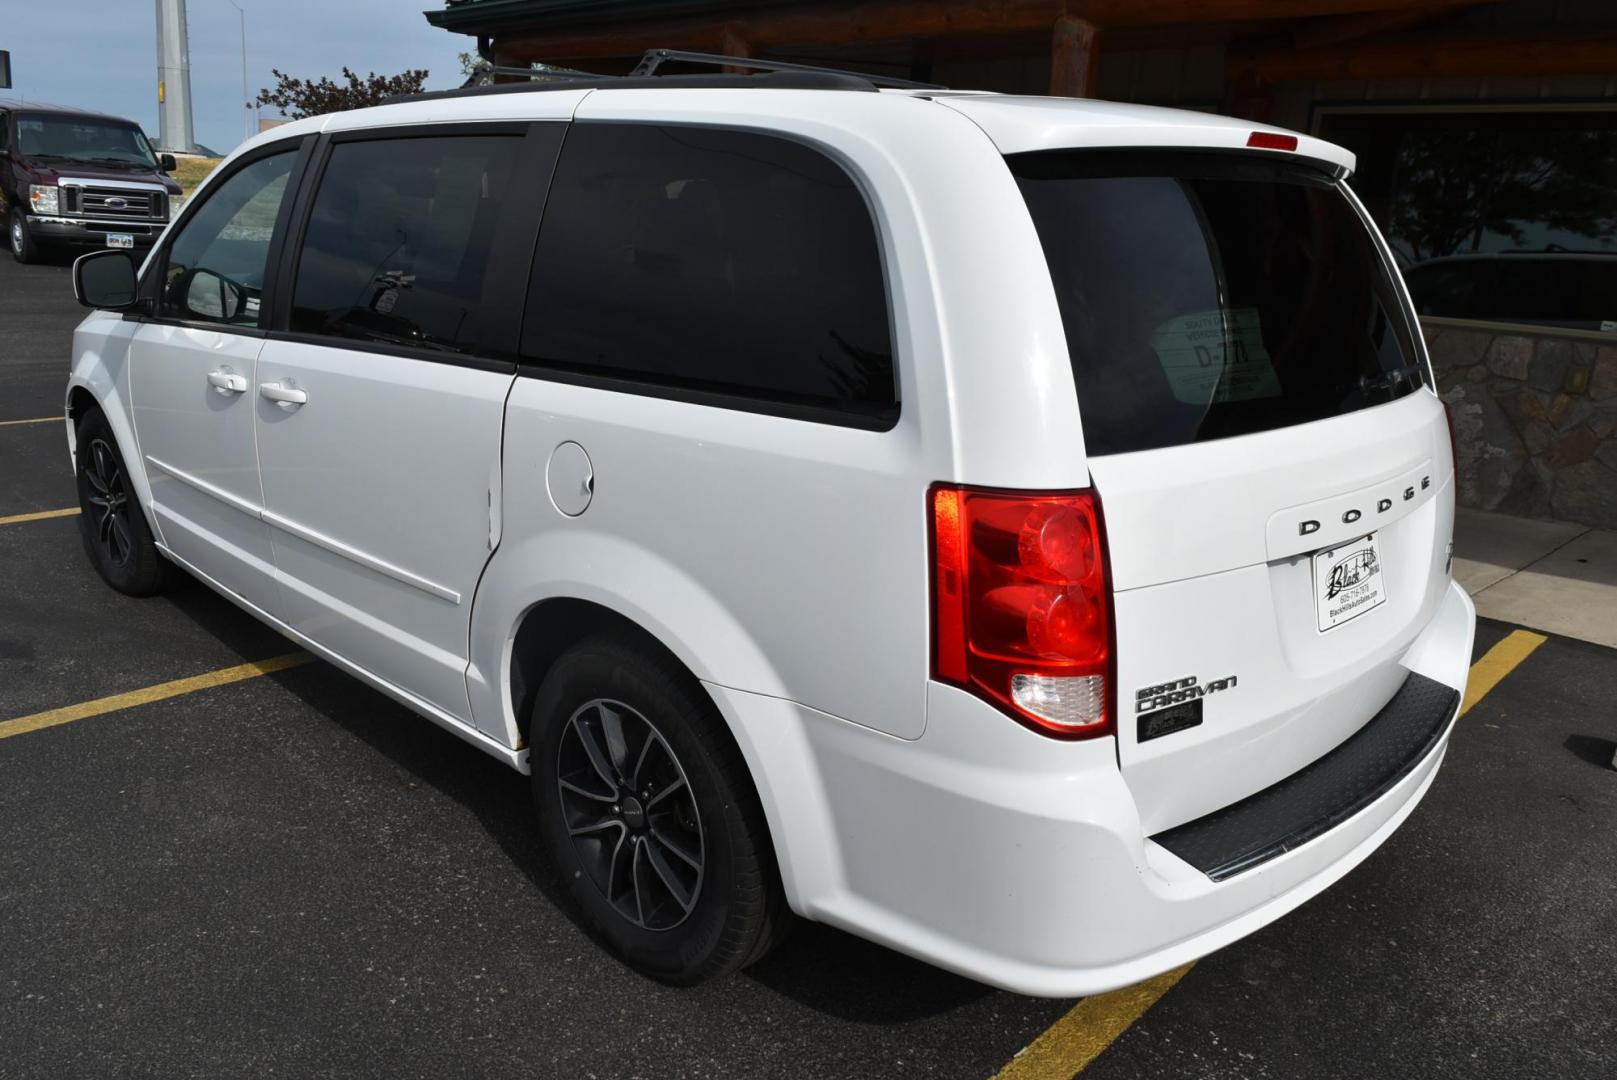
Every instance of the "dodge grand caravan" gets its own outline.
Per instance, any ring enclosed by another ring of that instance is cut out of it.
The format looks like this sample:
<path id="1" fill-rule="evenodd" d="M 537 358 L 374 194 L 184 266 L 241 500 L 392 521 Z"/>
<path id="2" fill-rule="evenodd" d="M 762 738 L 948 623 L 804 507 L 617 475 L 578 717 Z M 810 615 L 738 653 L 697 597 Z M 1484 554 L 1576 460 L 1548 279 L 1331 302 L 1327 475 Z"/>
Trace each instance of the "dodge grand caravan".
<path id="1" fill-rule="evenodd" d="M 636 968 L 669 982 L 699 982 L 761 957 L 793 913 L 838 926 L 955 971 L 1026 994 L 1084 995 L 1137 981 L 1232 942 L 1308 900 L 1364 859 L 1407 819 L 1436 776 L 1466 679 L 1475 616 L 1449 574 L 1455 479 L 1450 435 L 1410 304 L 1384 243 L 1347 184 L 1352 155 L 1317 139 L 1213 116 L 1094 102 L 960 93 L 806 69 L 756 75 L 645 76 L 451 92 L 293 123 L 250 141 L 216 172 L 139 268 L 117 251 L 80 258 L 74 286 L 94 311 L 77 331 L 66 407 L 87 555 L 113 589 L 148 595 L 180 567 L 310 650 L 531 777 L 540 831 L 583 919 Z"/>

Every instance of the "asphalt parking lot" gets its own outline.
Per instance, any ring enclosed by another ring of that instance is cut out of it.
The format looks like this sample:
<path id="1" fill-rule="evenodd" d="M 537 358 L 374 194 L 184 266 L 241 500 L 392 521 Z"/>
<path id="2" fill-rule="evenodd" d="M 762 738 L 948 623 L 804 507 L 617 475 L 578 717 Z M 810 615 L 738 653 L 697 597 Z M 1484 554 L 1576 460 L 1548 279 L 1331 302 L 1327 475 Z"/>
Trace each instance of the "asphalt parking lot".
<path id="1" fill-rule="evenodd" d="M 1608 766 L 1617 732 L 1617 652 L 1553 636 L 1528 653 L 1462 718 L 1440 777 L 1408 824 L 1358 870 L 1292 915 L 1196 965 L 1137 1018 L 1123 1005 L 1034 1000 L 991 990 L 825 928 L 803 925 L 775 955 L 742 976 L 697 990 L 670 990 L 628 972 L 574 925 L 538 852 L 525 779 L 330 667 L 318 662 L 107 711 L 40 730 L 7 729 L 5 721 L 297 652 L 293 646 L 197 584 L 142 602 L 109 591 L 83 558 L 74 515 L 14 519 L 76 505 L 60 423 L 9 423 L 59 414 L 76 308 L 65 264 L 23 267 L 0 258 L 0 1077 L 158 1076 L 991 1077 L 1034 1042 L 1010 1074 L 1068 1077 L 1100 1047 L 1084 1077 L 1617 1077 L 1617 775 Z M 1516 628 L 1484 621 L 1476 645 L 1481 657 Z"/>

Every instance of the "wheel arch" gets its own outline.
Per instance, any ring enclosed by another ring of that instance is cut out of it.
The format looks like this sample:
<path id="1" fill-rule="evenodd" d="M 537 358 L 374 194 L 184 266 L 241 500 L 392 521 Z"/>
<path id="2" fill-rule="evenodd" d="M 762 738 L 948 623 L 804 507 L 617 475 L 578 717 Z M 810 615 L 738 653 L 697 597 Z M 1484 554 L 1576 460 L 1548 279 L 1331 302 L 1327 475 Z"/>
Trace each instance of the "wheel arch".
<path id="1" fill-rule="evenodd" d="M 76 456 L 76 442 L 78 427 L 85 415 L 92 409 L 102 410 L 100 404 L 88 388 L 82 384 L 74 384 L 69 387 L 66 404 L 70 455 Z"/>
<path id="2" fill-rule="evenodd" d="M 762 762 L 752 741 L 739 731 L 733 709 L 714 695 L 708 684 L 677 651 L 637 620 L 603 603 L 575 596 L 550 596 L 525 608 L 512 634 L 504 687 L 517 720 L 522 746 L 529 750 L 532 763 L 532 712 L 539 687 L 555 663 L 572 647 L 596 635 L 614 632 L 677 667 L 690 681 L 691 689 L 711 705 L 762 810 L 771 868 L 789 898 L 793 896 L 795 883 L 778 808 L 763 784 Z"/>
<path id="3" fill-rule="evenodd" d="M 65 429 L 70 467 L 77 471 L 77 443 L 79 428 L 85 416 L 93 410 L 101 413 L 111 430 L 122 457 L 138 503 L 150 529 L 161 546 L 164 542 L 152 505 L 153 499 L 144 459 L 127 412 L 122 406 L 119 379 L 94 357 L 79 357 L 64 397 Z"/>
<path id="4" fill-rule="evenodd" d="M 670 659 L 689 675 L 694 683 L 701 683 L 690 667 L 652 633 L 631 618 L 603 604 L 573 596 L 555 596 L 537 602 L 523 612 L 511 638 L 512 644 L 506 676 L 506 688 L 523 745 L 531 744 L 532 707 L 539 687 L 557 660 L 572 647 L 592 636 L 615 631 L 633 640 L 640 646 Z"/>

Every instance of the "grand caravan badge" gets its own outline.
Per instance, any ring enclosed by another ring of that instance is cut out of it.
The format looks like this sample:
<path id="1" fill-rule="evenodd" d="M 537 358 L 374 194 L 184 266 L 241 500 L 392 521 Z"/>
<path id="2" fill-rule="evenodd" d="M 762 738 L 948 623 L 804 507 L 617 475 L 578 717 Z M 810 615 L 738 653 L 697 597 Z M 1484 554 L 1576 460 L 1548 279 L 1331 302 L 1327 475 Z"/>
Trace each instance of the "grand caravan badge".
<path id="1" fill-rule="evenodd" d="M 1201 684 L 1195 675 L 1185 677 L 1165 683 L 1138 689 L 1136 695 L 1136 714 L 1204 697 L 1213 693 L 1232 688 L 1237 685 L 1237 677 L 1233 674 L 1222 678 L 1209 680 Z"/>

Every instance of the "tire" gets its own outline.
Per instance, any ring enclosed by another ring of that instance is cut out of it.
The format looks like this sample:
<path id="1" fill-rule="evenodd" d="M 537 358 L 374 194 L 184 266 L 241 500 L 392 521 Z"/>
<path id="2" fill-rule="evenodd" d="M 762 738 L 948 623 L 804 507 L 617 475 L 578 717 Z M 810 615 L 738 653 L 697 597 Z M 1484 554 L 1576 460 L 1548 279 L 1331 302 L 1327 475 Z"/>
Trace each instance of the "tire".
<path id="1" fill-rule="evenodd" d="M 725 723 L 694 678 L 674 661 L 625 634 L 608 633 L 587 639 L 556 661 L 537 692 L 530 729 L 534 736 L 532 782 L 545 849 L 589 927 L 627 964 L 653 979 L 676 985 L 692 985 L 728 974 L 761 958 L 775 944 L 788 918 L 769 835 L 755 789 Z"/>
<path id="2" fill-rule="evenodd" d="M 148 596 L 163 590 L 172 580 L 172 566 L 160 553 L 135 495 L 118 444 L 103 413 L 93 408 L 82 417 L 76 432 L 76 472 L 80 506 L 79 529 L 87 556 L 102 578 L 114 589 L 129 596 Z"/>
<path id="3" fill-rule="evenodd" d="M 41 256 L 40 248 L 29 230 L 25 216 L 20 208 L 13 208 L 8 225 L 8 242 L 14 258 L 20 263 L 26 264 L 38 262 Z"/>

